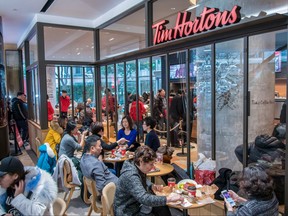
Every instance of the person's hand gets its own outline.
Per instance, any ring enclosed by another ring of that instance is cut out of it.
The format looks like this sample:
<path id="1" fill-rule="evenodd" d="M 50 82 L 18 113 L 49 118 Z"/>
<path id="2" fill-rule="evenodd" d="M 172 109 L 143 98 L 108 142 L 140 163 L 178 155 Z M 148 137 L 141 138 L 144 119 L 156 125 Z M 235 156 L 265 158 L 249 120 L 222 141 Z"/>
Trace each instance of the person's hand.
<path id="1" fill-rule="evenodd" d="M 235 201 L 236 201 L 240 198 L 239 197 L 233 190 L 228 190 L 228 192 L 231 198 Z"/>
<path id="2" fill-rule="evenodd" d="M 161 192 L 163 189 L 163 185 L 157 185 L 153 184 L 152 186 L 152 190 L 155 191 Z"/>
<path id="3" fill-rule="evenodd" d="M 225 200 L 226 207 L 228 211 L 232 211 L 233 213 L 233 209 L 229 202 L 227 201 L 225 197 L 224 198 L 224 202 Z"/>
<path id="4" fill-rule="evenodd" d="M 134 148 L 134 144 L 132 144 L 129 148 L 129 149 Z"/>
<path id="5" fill-rule="evenodd" d="M 18 184 L 19 185 L 15 184 L 15 190 L 14 197 L 15 197 L 20 194 L 24 192 L 24 188 L 25 184 L 23 180 L 20 180 Z"/>
<path id="6" fill-rule="evenodd" d="M 125 143 L 125 142 L 129 142 L 129 140 L 124 139 L 126 138 L 122 138 L 118 140 L 117 143 L 121 145 Z"/>
<path id="7" fill-rule="evenodd" d="M 163 116 L 162 112 L 159 116 L 162 118 Z"/>
<path id="8" fill-rule="evenodd" d="M 171 194 L 167 197 L 167 203 L 180 201 L 183 202 L 184 198 L 178 194 L 173 193 Z"/>
<path id="9" fill-rule="evenodd" d="M 87 135 L 89 132 L 88 128 L 87 130 L 83 131 L 82 135 L 87 136 Z"/>

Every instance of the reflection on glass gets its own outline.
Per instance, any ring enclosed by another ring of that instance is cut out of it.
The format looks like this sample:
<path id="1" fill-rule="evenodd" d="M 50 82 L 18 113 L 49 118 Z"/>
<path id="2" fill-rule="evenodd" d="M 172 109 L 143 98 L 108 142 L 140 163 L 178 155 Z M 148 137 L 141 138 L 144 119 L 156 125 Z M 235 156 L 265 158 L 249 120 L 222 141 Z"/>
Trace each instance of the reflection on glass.
<path id="1" fill-rule="evenodd" d="M 121 120 L 124 115 L 126 107 L 125 104 L 125 90 L 124 73 L 124 63 L 120 63 L 116 64 L 116 83 L 117 95 L 118 109 L 118 113 L 117 128 L 120 129 L 121 127 Z"/>
<path id="2" fill-rule="evenodd" d="M 216 157 L 217 169 L 225 167 L 235 170 L 241 170 L 242 168 L 240 163 L 235 161 L 235 155 L 234 151 L 237 146 L 243 143 L 243 73 L 243 39 L 230 41 L 216 44 L 216 111 Z"/>
<path id="3" fill-rule="evenodd" d="M 38 48 L 37 39 L 37 34 L 35 34 L 31 40 L 29 42 L 29 48 L 30 64 L 31 64 L 37 61 L 38 61 L 38 50 L 37 52 Z"/>
<path id="4" fill-rule="evenodd" d="M 206 157 L 211 158 L 211 96 L 211 45 L 192 49 L 190 51 L 191 60 L 190 65 L 190 74 L 192 74 L 192 78 L 194 85 L 193 98 L 193 103 L 195 111 L 194 117 L 192 134 L 192 138 L 197 138 L 198 153 L 203 153 Z M 195 137 L 195 133 L 193 133 L 197 129 L 197 134 Z"/>
<path id="5" fill-rule="evenodd" d="M 32 96 L 33 110 L 33 114 L 32 118 L 36 123 L 40 124 L 40 120 L 39 111 L 40 108 L 39 103 L 40 98 L 39 91 L 39 82 L 40 84 L 38 68 L 35 68 L 31 70 L 32 78 L 32 93 L 31 98 Z M 32 100 L 28 98 L 30 101 Z"/>
<path id="6" fill-rule="evenodd" d="M 94 79 L 95 81 L 95 75 L 94 68 L 92 67 L 86 67 L 85 70 L 85 81 L 86 99 L 86 106 L 92 109 L 92 110 L 94 114 L 96 109 L 96 105 L 95 98 L 96 100 L 95 93 L 95 84 Z"/>

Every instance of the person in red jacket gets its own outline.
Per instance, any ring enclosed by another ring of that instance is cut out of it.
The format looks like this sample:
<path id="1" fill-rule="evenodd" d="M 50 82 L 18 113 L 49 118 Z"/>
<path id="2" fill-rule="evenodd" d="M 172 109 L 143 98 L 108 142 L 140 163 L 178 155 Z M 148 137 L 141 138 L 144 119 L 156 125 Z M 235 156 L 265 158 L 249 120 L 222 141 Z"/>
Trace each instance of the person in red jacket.
<path id="1" fill-rule="evenodd" d="M 144 135 L 142 126 L 143 122 L 143 117 L 146 113 L 146 108 L 145 110 L 144 104 L 139 98 L 138 103 L 138 120 L 137 117 L 137 106 L 136 95 L 133 95 L 132 98 L 133 102 L 131 103 L 130 112 L 129 110 L 130 115 L 134 122 L 138 127 L 139 124 L 139 128 L 138 130 L 140 137 L 140 142 L 142 141 L 143 143 L 144 139 Z"/>
<path id="2" fill-rule="evenodd" d="M 54 110 L 52 106 L 50 100 L 49 102 L 49 97 L 47 94 L 47 105 L 48 119 L 49 122 L 53 120 L 54 112 Z"/>
<path id="3" fill-rule="evenodd" d="M 66 90 L 62 90 L 62 96 L 61 94 L 60 99 L 59 102 L 60 100 L 61 115 L 59 116 L 63 117 L 67 117 L 68 110 L 70 103 L 70 98 L 67 94 L 67 91 Z"/>

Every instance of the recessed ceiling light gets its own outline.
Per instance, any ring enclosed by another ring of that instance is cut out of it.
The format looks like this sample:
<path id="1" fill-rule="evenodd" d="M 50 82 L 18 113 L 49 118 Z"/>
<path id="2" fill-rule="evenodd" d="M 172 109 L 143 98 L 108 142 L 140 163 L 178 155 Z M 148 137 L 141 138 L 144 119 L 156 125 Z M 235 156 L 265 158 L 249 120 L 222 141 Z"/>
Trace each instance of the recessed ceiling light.
<path id="1" fill-rule="evenodd" d="M 80 55 L 82 53 L 78 52 L 77 55 Z"/>
<path id="2" fill-rule="evenodd" d="M 109 41 L 113 41 L 115 38 L 114 39 L 113 37 L 109 39 Z"/>
<path id="3" fill-rule="evenodd" d="M 177 8 L 173 7 L 172 6 L 171 10 L 175 10 Z"/>

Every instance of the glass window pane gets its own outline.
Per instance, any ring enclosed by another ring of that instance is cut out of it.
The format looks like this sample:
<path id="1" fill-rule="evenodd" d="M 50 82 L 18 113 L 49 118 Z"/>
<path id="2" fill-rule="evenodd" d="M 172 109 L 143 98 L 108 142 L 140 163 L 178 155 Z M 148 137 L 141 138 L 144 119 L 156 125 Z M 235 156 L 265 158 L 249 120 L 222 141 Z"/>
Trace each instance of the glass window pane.
<path id="1" fill-rule="evenodd" d="M 116 81 L 117 97 L 118 107 L 119 105 L 118 112 L 118 116 L 117 127 L 119 130 L 122 126 L 121 125 L 121 120 L 122 118 L 125 114 L 125 109 L 129 107 L 125 106 L 125 90 L 124 73 L 124 63 L 119 63 L 117 64 L 116 65 Z"/>
<path id="2" fill-rule="evenodd" d="M 192 131 L 192 138 L 197 138 L 198 153 L 203 153 L 207 158 L 212 157 L 211 150 L 211 94 L 211 63 L 211 45 L 209 45 L 190 50 L 191 61 L 190 66 L 190 73 L 192 81 L 194 85 L 193 91 L 191 95 L 193 100 L 194 109 L 195 109 Z M 191 160 L 197 160 L 196 158 Z"/>
<path id="3" fill-rule="evenodd" d="M 139 10 L 110 25 L 103 29 L 100 29 L 100 59 L 108 58 L 144 48 L 145 48 L 145 9 L 143 8 Z"/>
<path id="4" fill-rule="evenodd" d="M 31 40 L 29 42 L 29 52 L 30 60 L 30 64 L 32 64 L 37 61 L 38 61 L 38 54 L 37 39 L 37 34 L 35 34 Z"/>
<path id="5" fill-rule="evenodd" d="M 243 143 L 243 91 L 244 65 L 243 61 L 244 39 L 238 39 L 216 44 L 216 111 L 216 157 L 217 169 L 225 167 L 234 170 L 242 170 L 242 165 L 237 161 L 235 161 L 235 155 L 234 151 L 237 146 Z"/>
<path id="6" fill-rule="evenodd" d="M 88 30 L 76 29 L 62 28 L 54 27 L 50 27 L 44 26 L 44 34 L 45 56 L 45 60 L 72 61 L 76 61 L 91 62 L 95 61 L 94 50 L 94 35 L 93 31 Z"/>

